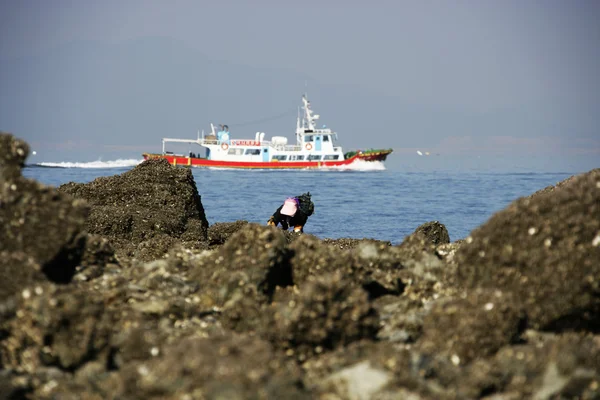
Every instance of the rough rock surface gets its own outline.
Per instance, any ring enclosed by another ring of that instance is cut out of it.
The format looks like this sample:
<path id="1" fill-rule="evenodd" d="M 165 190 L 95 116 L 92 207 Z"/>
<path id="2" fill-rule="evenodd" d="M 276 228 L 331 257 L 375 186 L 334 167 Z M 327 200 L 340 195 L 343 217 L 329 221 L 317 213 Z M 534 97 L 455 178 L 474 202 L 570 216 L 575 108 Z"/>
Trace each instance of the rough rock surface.
<path id="1" fill-rule="evenodd" d="M 27 145 L 8 135 L 0 135 L 0 165 L 2 234 L 12 235 L 10 241 L 0 240 L 0 378 L 0 398 L 69 399 L 271 399 L 485 399 L 600 399 L 600 337 L 598 333 L 598 249 L 600 244 L 598 212 L 599 170 L 578 176 L 517 201 L 494 216 L 465 241 L 439 244 L 419 228 L 399 245 L 367 239 L 324 239 L 240 221 L 213 225 L 207 232 L 195 186 L 190 185 L 189 172 L 159 162 L 145 163 L 121 177 L 104 178 L 87 185 L 65 185 L 60 192 L 23 179 L 20 170 L 27 154 Z M 19 221 L 30 213 L 46 220 L 32 230 Z M 45 231 L 66 222 L 69 227 L 49 237 Z M 48 268 L 69 273 L 64 281 L 54 279 Z M 63 192 L 87 195 L 88 206 Z M 147 199 L 142 192 L 150 186 L 154 191 Z M 89 218 L 78 214 L 89 207 Z"/>
<path id="2" fill-rule="evenodd" d="M 298 296 L 288 295 L 277 300 L 280 305 L 274 315 L 274 326 L 270 327 L 267 333 L 276 345 L 286 351 L 288 355 L 297 357 L 301 362 L 314 354 L 318 354 L 364 338 L 374 338 L 378 329 L 378 320 L 377 315 L 368 298 L 368 293 L 361 288 L 351 287 L 341 273 L 335 273 L 322 276 L 313 280 L 302 288 Z"/>
<path id="3" fill-rule="evenodd" d="M 533 328 L 558 331 L 565 330 L 600 330 L 600 241 L 600 168 L 569 180 L 552 191 L 546 190 L 534 196 L 519 199 L 504 210 L 495 214 L 489 221 L 475 230 L 456 254 L 456 263 L 460 266 L 457 271 L 457 283 L 462 286 L 495 288 L 515 294 L 515 300 L 525 308 L 529 326 Z"/>
<path id="4" fill-rule="evenodd" d="M 210 246 L 215 247 L 223 245 L 232 235 L 243 227 L 249 223 L 246 221 L 236 221 L 234 222 L 216 223 L 210 226 L 209 226 L 207 234 Z"/>
<path id="5" fill-rule="evenodd" d="M 445 356 L 457 365 L 470 361 L 478 357 L 486 357 L 493 354 L 499 349 L 505 345 L 518 342 L 521 334 L 524 329 L 524 316 L 522 312 L 513 306 L 514 302 L 510 294 L 505 294 L 498 290 L 477 290 L 470 293 L 464 298 L 441 300 L 436 302 L 429 313 L 425 316 L 422 329 L 424 333 L 423 337 L 419 339 L 419 347 L 423 352 Z"/>
<path id="6" fill-rule="evenodd" d="M 118 255 L 133 257 L 148 261 L 162 256 L 177 242 L 184 242 L 189 248 L 206 248 L 208 224 L 192 173 L 189 169 L 172 168 L 166 160 L 153 159 L 144 162 L 122 175 L 98 178 L 92 182 L 83 184 L 69 183 L 59 187 L 60 191 L 85 200 L 90 204 L 91 210 L 86 226 L 88 232 L 100 235 L 110 239 Z"/>
<path id="7" fill-rule="evenodd" d="M 105 314 L 103 297 L 90 294 L 87 290 L 76 287 L 59 287 L 44 285 L 37 285 L 30 289 L 24 289 L 21 295 L 21 302 L 18 315 L 8 324 L 11 335 L 2 345 L 2 359 L 5 365 L 21 372 L 33 372 L 41 367 L 53 367 L 69 371 L 76 369 L 89 360 L 99 357 L 98 353 L 107 348 L 111 322 Z"/>
<path id="8" fill-rule="evenodd" d="M 26 254 L 51 281 L 66 283 L 70 281 L 81 258 L 85 244 L 85 236 L 83 232 L 88 210 L 84 202 L 58 192 L 54 189 L 22 177 L 20 171 L 30 147 L 22 141 L 7 134 L 0 134 L 0 148 L 3 154 L 0 158 L 0 252 L 21 252 Z"/>
<path id="9" fill-rule="evenodd" d="M 449 234 L 446 227 L 438 221 L 432 221 L 427 223 L 423 224 L 416 229 L 415 232 L 420 232 L 432 243 L 436 245 L 445 244 L 450 243 L 450 239 Z"/>

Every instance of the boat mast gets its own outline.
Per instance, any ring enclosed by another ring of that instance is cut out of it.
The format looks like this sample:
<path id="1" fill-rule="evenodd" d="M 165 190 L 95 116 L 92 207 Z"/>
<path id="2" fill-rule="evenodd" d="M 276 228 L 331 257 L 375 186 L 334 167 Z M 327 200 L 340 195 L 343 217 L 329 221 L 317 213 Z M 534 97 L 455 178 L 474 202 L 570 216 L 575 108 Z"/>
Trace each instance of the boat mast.
<path id="1" fill-rule="evenodd" d="M 300 142 L 300 134 L 301 130 L 300 117 L 300 107 L 298 107 L 297 110 L 297 123 L 296 134 L 296 138 L 297 142 Z"/>
<path id="2" fill-rule="evenodd" d="M 314 115 L 312 114 L 312 110 L 310 108 L 310 103 L 306 97 L 306 95 L 303 95 L 302 99 L 304 104 L 303 108 L 305 112 L 305 118 L 304 118 L 307 124 L 308 125 L 303 127 L 310 130 L 313 130 L 315 129 L 314 121 L 318 119 L 319 119 L 319 115 Z"/>

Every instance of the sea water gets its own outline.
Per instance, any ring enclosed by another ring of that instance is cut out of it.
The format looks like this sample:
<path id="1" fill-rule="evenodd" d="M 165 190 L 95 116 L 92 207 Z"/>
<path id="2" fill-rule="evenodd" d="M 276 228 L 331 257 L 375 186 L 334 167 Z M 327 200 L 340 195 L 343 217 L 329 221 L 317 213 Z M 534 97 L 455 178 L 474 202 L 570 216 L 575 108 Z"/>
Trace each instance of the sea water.
<path id="1" fill-rule="evenodd" d="M 264 224 L 286 198 L 310 191 L 315 207 L 315 213 L 309 219 L 304 231 L 320 238 L 370 238 L 389 241 L 397 245 L 421 224 L 431 221 L 438 221 L 445 225 L 452 241 L 466 237 L 473 230 L 516 199 L 563 180 L 574 174 L 565 172 L 488 172 L 430 171 L 426 172 L 389 170 L 381 163 L 361 163 L 348 169 L 312 170 L 244 170 L 191 168 L 209 224 L 242 220 Z M 117 160 L 86 163 L 47 163 L 28 165 L 23 171 L 23 175 L 47 185 L 57 186 L 70 182 L 86 183 L 99 177 L 121 174 L 139 164 L 142 160 Z"/>

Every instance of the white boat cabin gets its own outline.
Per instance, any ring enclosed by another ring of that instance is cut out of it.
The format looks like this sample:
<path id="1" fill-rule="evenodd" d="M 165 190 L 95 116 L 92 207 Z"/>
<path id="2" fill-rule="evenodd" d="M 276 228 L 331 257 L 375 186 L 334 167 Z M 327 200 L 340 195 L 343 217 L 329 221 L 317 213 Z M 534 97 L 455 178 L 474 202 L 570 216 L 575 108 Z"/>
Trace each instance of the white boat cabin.
<path id="1" fill-rule="evenodd" d="M 344 159 L 344 154 L 342 148 L 333 144 L 337 138 L 337 134 L 324 126 L 320 129 L 315 127 L 315 121 L 319 120 L 319 115 L 313 114 L 308 99 L 303 95 L 303 118 L 298 115 L 296 130 L 296 144 L 288 144 L 288 139 L 283 136 L 273 136 L 270 141 L 264 140 L 265 132 L 256 132 L 255 137 L 251 139 L 237 139 L 232 136 L 227 125 L 220 125 L 218 130 L 211 123 L 211 134 L 199 136 L 196 140 L 163 138 L 163 155 L 167 153 L 165 148 L 166 142 L 174 142 L 196 144 L 205 148 L 204 154 L 190 154 L 190 156 L 218 161 L 265 162 L 307 162 L 340 161 Z"/>

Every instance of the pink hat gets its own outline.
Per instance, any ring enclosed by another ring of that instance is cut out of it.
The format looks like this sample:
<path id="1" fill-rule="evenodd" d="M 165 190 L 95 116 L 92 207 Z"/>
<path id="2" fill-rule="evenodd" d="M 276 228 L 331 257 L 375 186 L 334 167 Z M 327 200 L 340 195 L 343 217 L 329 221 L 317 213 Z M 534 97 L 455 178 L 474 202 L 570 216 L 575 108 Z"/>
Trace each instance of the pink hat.
<path id="1" fill-rule="evenodd" d="M 296 200 L 292 198 L 287 198 L 289 199 L 286 199 L 282 208 L 280 212 L 281 214 L 289 216 L 294 216 L 297 210 L 297 204 Z"/>

